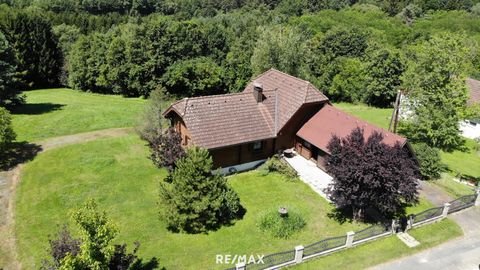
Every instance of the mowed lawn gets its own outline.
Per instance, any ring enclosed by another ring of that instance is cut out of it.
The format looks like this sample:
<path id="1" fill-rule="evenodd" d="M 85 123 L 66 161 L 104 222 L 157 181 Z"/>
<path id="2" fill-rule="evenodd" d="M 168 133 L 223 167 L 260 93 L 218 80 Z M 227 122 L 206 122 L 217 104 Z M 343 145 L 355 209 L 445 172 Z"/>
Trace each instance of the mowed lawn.
<path id="1" fill-rule="evenodd" d="M 119 96 L 95 94 L 68 89 L 44 89 L 24 92 L 27 98 L 27 103 L 21 107 L 14 111 L 13 120 L 14 129 L 17 134 L 17 141 L 38 141 L 49 137 L 53 137 L 110 128 L 131 127 L 136 125 L 140 116 L 143 111 L 146 100 L 139 98 L 126 98 Z"/>
<path id="2" fill-rule="evenodd" d="M 58 225 L 68 222 L 70 210 L 79 206 L 88 198 L 95 198 L 121 230 L 117 242 L 125 242 L 132 247 L 132 243 L 137 240 L 141 242 L 140 256 L 147 260 L 155 256 L 166 269 L 225 269 L 227 265 L 215 265 L 216 254 L 268 254 L 291 249 L 300 244 L 307 245 L 327 237 L 342 235 L 348 231 L 365 228 L 365 224 L 349 223 L 339 224 L 334 220 L 326 217 L 333 207 L 301 181 L 287 181 L 277 174 L 262 175 L 255 171 L 239 174 L 229 178 L 230 183 L 241 198 L 241 202 L 247 211 L 244 217 L 234 225 L 208 234 L 192 235 L 172 233 L 166 230 L 165 224 L 158 216 L 158 183 L 165 176 L 165 172 L 154 167 L 148 159 L 148 151 L 141 140 L 135 134 L 121 138 L 103 139 L 87 143 L 69 146 L 42 153 L 36 159 L 25 166 L 16 199 L 16 233 L 21 260 L 25 269 L 39 268 L 41 260 L 47 256 L 48 236 L 54 234 Z M 308 224 L 303 230 L 288 240 L 275 239 L 259 230 L 256 225 L 263 212 L 277 209 L 281 206 L 286 206 L 301 213 Z"/>
<path id="3" fill-rule="evenodd" d="M 393 110 L 392 108 L 379 108 L 368 106 L 364 104 L 339 103 L 338 103 L 335 103 L 334 106 L 361 119 L 385 129 L 388 129 Z"/>
<path id="4" fill-rule="evenodd" d="M 442 161 L 446 164 L 453 174 L 460 173 L 466 176 L 470 176 L 476 178 L 480 178 L 480 152 L 476 149 L 476 145 L 479 145 L 475 141 L 470 139 L 466 139 L 465 145 L 466 149 L 463 151 L 443 152 L 441 153 Z"/>

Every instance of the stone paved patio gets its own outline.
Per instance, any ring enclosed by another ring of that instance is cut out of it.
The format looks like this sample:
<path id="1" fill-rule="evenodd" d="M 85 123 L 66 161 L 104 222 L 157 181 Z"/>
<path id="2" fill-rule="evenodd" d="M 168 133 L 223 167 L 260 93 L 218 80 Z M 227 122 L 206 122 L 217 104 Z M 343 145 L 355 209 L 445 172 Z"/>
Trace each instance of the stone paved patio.
<path id="1" fill-rule="evenodd" d="M 285 160 L 296 170 L 299 175 L 299 178 L 313 189 L 317 193 L 328 201 L 331 202 L 327 197 L 324 191 L 328 186 L 331 182 L 333 178 L 328 174 L 322 170 L 312 161 L 308 160 L 294 152 L 293 157 L 286 157 Z"/>

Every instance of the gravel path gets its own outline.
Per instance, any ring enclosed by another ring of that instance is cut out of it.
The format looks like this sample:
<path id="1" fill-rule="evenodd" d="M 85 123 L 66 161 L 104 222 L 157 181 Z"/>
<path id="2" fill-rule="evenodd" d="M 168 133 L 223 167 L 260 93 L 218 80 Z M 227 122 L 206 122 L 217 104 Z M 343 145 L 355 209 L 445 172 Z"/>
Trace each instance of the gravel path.
<path id="1" fill-rule="evenodd" d="M 17 256 L 15 244 L 14 224 L 15 220 L 14 215 L 14 197 L 16 189 L 20 180 L 21 170 L 24 164 L 20 164 L 8 171 L 0 171 L 0 259 L 0 269 L 11 270 L 21 269 L 21 265 Z M 125 136 L 133 132 L 133 128 L 115 128 L 58 137 L 48 139 L 34 143 L 41 147 L 41 152 L 43 152 L 64 146 L 92 141 L 103 138 L 112 138 Z"/>

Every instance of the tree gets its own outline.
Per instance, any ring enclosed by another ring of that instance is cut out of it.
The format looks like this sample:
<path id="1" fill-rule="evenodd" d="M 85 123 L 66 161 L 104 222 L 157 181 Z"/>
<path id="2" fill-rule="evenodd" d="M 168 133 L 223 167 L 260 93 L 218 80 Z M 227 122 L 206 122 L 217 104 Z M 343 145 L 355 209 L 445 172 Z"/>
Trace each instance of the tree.
<path id="1" fill-rule="evenodd" d="M 12 46 L 18 59 L 18 71 L 22 73 L 22 79 L 30 87 L 49 87 L 58 85 L 60 72 L 62 65 L 62 56 L 57 37 L 53 34 L 51 23 L 41 14 L 35 10 L 21 10 L 23 11 L 12 12 L 3 18 L 0 23 L 5 35 Z"/>
<path id="2" fill-rule="evenodd" d="M 254 75 L 258 75 L 271 68 L 275 68 L 291 75 L 296 76 L 300 74 L 301 69 L 304 65 L 306 48 L 305 44 L 306 36 L 300 29 L 288 26 L 274 26 L 270 27 L 261 27 L 259 30 L 258 37 L 251 60 L 252 69 Z"/>
<path id="3" fill-rule="evenodd" d="M 409 109 L 413 114 L 411 118 L 401 123 L 401 131 L 414 141 L 427 143 L 428 145 L 446 150 L 451 150 L 463 144 L 463 140 L 459 131 L 459 121 L 465 116 L 468 96 L 465 81 L 466 68 L 468 64 L 470 52 L 465 43 L 466 37 L 452 34 L 440 34 L 434 36 L 417 47 L 412 58 L 408 61 L 408 67 L 403 76 L 404 85 L 409 101 Z"/>
<path id="4" fill-rule="evenodd" d="M 331 154 L 327 159 L 327 171 L 335 177 L 329 188 L 328 193 L 331 199 L 341 208 L 346 208 L 352 210 L 354 219 L 362 219 L 366 209 L 370 207 L 378 209 L 382 214 L 390 215 L 397 213 L 405 203 L 412 203 L 417 201 L 416 179 L 418 175 L 418 168 L 414 160 L 398 143 L 394 146 L 389 146 L 382 142 L 384 136 L 379 133 L 375 132 L 365 141 L 363 129 L 357 128 L 344 138 L 333 137 L 327 146 Z"/>
<path id="5" fill-rule="evenodd" d="M 53 27 L 53 31 L 58 38 L 60 47 L 62 52 L 63 63 L 60 76 L 60 83 L 65 86 L 69 85 L 68 84 L 68 56 L 71 50 L 72 45 L 73 45 L 80 35 L 80 30 L 78 27 L 71 25 L 67 25 L 63 23 Z"/>
<path id="6" fill-rule="evenodd" d="M 3 153 L 5 153 L 5 151 L 10 143 L 15 140 L 16 136 L 15 132 L 13 130 L 11 122 L 11 117 L 8 111 L 0 106 L 0 157 L 1 159 Z"/>
<path id="7" fill-rule="evenodd" d="M 110 242 L 117 236 L 118 232 L 115 225 L 110 220 L 104 211 L 99 210 L 95 200 L 89 200 L 80 208 L 73 212 L 72 217 L 79 230 L 81 236 L 80 239 L 74 239 L 68 228 L 65 224 L 54 239 L 49 241 L 50 245 L 49 251 L 52 261 L 45 260 L 42 265 L 41 270 L 70 269 L 97 269 L 114 270 L 143 269 L 142 260 L 137 257 L 137 253 L 140 245 L 138 242 L 134 242 L 135 247 L 132 253 L 127 252 L 126 244 L 118 244 L 114 245 Z M 154 257 L 149 263 L 153 266 L 157 266 L 157 261 Z"/>
<path id="8" fill-rule="evenodd" d="M 163 85 L 169 94 L 184 96 L 199 96 L 224 93 L 226 87 L 225 86 L 223 80 L 223 69 L 215 63 L 213 59 L 205 57 L 191 59 L 177 62 L 169 67 L 161 79 Z"/>
<path id="9" fill-rule="evenodd" d="M 224 176 L 216 173 L 212 173 L 213 166 L 212 159 L 207 150 L 196 147 L 192 147 L 187 150 L 187 155 L 176 162 L 177 167 L 172 174 L 172 184 L 161 183 L 160 191 L 161 211 L 161 217 L 166 219 L 169 229 L 176 231 L 181 231 L 189 233 L 199 233 L 218 228 L 222 225 L 228 224 L 241 213 L 241 209 L 239 197 L 228 184 Z"/>
<path id="10" fill-rule="evenodd" d="M 68 228 L 65 224 L 58 232 L 55 238 L 49 240 L 50 247 L 49 248 L 49 253 L 53 260 L 54 261 L 43 260 L 41 268 L 43 270 L 50 270 L 58 269 L 63 259 L 69 255 L 75 256 L 80 253 L 81 240 L 73 238 Z"/>
<path id="11" fill-rule="evenodd" d="M 181 145 L 182 139 L 178 133 L 176 132 L 174 128 L 168 128 L 164 133 L 160 133 L 157 137 L 153 137 L 149 143 L 151 154 L 150 158 L 157 167 L 161 168 L 165 168 L 171 173 L 176 167 L 176 162 L 185 156 L 185 151 Z"/>
<path id="12" fill-rule="evenodd" d="M 402 83 L 401 76 L 405 70 L 405 66 L 399 52 L 392 49 L 382 48 L 384 49 L 373 50 L 368 54 L 367 61 L 365 68 L 365 75 L 366 85 L 365 102 L 370 105 L 381 107 L 389 107 L 394 101 Z"/>
<path id="13" fill-rule="evenodd" d="M 94 200 L 88 200 L 81 208 L 72 213 L 72 218 L 80 229 L 81 239 L 80 251 L 77 255 L 69 254 L 62 260 L 60 269 L 107 269 L 111 258 L 114 253 L 115 249 L 111 242 L 118 235 L 118 229 L 109 219 L 105 211 L 99 211 L 97 204 Z"/>
<path id="14" fill-rule="evenodd" d="M 339 71 L 333 78 L 331 87 L 329 88 L 327 92 L 329 96 L 338 101 L 356 102 L 360 102 L 365 94 L 364 90 L 366 85 L 365 84 L 365 77 L 363 63 L 359 59 L 355 58 L 344 58 L 342 57 L 338 59 L 339 64 Z"/>
<path id="15" fill-rule="evenodd" d="M 166 120 L 163 116 L 164 107 L 163 106 L 168 99 L 165 92 L 166 92 L 164 88 L 160 87 L 150 93 L 148 103 L 140 121 L 137 131 L 142 139 L 149 143 L 153 143 L 156 139 L 163 135 L 163 130 L 162 123 Z"/>
<path id="16" fill-rule="evenodd" d="M 413 144 L 413 149 L 415 153 L 416 158 L 419 164 L 420 172 L 422 178 L 427 180 L 432 179 L 436 179 L 440 178 L 442 172 L 446 170 L 446 166 L 442 163 L 440 153 L 438 149 L 431 147 L 424 143 L 417 144 Z"/>
<path id="17" fill-rule="evenodd" d="M 9 43 L 2 32 L 0 30 L 0 106 L 14 106 L 18 104 L 23 102 L 23 98 L 20 96 L 20 92 L 16 70 L 17 66 L 17 62 L 13 51 Z"/>
<path id="18" fill-rule="evenodd" d="M 423 13 L 422 8 L 415 4 L 410 4 L 403 8 L 402 11 L 397 15 L 409 26 L 411 26 L 415 20 L 423 15 Z"/>

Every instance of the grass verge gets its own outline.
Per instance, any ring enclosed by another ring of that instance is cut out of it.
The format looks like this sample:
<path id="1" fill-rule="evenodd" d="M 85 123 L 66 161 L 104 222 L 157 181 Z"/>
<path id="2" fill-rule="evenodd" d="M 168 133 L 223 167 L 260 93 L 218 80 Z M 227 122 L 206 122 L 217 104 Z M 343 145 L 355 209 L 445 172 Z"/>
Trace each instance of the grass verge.
<path id="1" fill-rule="evenodd" d="M 409 231 L 409 233 L 422 244 L 414 248 L 409 248 L 395 236 L 390 236 L 386 238 L 374 241 L 349 249 L 323 257 L 311 260 L 299 265 L 290 267 L 292 269 L 364 269 L 376 265 L 407 256 L 432 247 L 462 235 L 464 235 L 460 227 L 456 223 L 449 219 L 445 220 Z"/>

